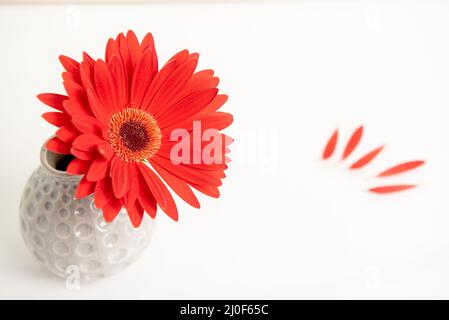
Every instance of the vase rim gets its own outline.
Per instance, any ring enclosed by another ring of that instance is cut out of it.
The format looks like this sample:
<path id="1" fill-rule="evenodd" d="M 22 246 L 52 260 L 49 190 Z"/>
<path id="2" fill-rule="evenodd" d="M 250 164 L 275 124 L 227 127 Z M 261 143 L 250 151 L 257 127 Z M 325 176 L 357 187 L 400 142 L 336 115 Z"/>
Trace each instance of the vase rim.
<path id="1" fill-rule="evenodd" d="M 73 178 L 74 177 L 79 177 L 78 175 L 74 175 L 70 174 L 65 171 L 59 170 L 56 167 L 56 165 L 64 156 L 68 156 L 67 155 L 55 153 L 56 152 L 51 151 L 46 147 L 47 143 L 51 138 L 48 140 L 42 145 L 40 155 L 40 160 L 42 167 L 54 175 L 55 175 L 68 178 L 69 177 Z"/>

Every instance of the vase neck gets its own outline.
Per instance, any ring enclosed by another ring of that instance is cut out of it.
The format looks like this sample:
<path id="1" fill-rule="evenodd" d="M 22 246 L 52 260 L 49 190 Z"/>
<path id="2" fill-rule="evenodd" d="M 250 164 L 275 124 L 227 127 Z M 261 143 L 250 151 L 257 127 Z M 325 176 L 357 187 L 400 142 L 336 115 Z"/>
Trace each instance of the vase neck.
<path id="1" fill-rule="evenodd" d="M 40 159 L 42 167 L 54 175 L 62 177 L 70 177 L 72 178 L 77 176 L 67 174 L 66 169 L 68 164 L 74 156 L 69 155 L 59 154 L 51 151 L 46 148 L 46 142 L 42 147 L 40 153 Z"/>

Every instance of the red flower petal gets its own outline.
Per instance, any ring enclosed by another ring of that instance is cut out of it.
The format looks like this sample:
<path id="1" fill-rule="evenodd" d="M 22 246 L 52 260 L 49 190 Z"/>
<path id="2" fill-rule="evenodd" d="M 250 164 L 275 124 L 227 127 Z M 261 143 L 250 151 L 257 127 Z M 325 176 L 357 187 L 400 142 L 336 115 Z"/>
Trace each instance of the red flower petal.
<path id="1" fill-rule="evenodd" d="M 154 53 L 156 53 L 154 41 L 154 39 L 151 33 L 147 33 L 144 37 L 142 41 L 141 46 L 142 51 L 144 51 L 148 48 Z"/>
<path id="2" fill-rule="evenodd" d="M 105 53 L 105 60 L 108 64 L 114 57 L 119 57 L 121 56 L 119 47 L 118 46 L 116 42 L 111 38 L 109 38 L 107 43 Z"/>
<path id="3" fill-rule="evenodd" d="M 95 205 L 100 208 L 103 207 L 110 202 L 116 198 L 113 195 L 112 183 L 110 178 L 106 178 L 97 182 L 97 184 L 95 190 L 94 197 Z"/>
<path id="4" fill-rule="evenodd" d="M 96 135 L 95 134 L 87 133 L 88 134 L 83 134 L 77 137 L 73 142 L 73 146 L 78 149 L 84 151 L 92 152 L 96 150 L 98 145 L 104 143 L 104 140 L 100 138 Z"/>
<path id="5" fill-rule="evenodd" d="M 90 56 L 90 55 L 85 52 L 83 52 L 83 62 L 84 62 L 93 67 L 95 63 L 95 60 L 91 57 Z"/>
<path id="6" fill-rule="evenodd" d="M 117 103 L 117 90 L 111 73 L 108 66 L 105 62 L 101 60 L 97 60 L 94 67 L 94 72 L 95 86 L 98 97 L 99 98 L 104 109 L 103 110 L 106 114 L 107 120 L 111 116 L 114 110 L 118 110 Z"/>
<path id="7" fill-rule="evenodd" d="M 177 53 L 171 58 L 170 58 L 166 64 L 166 65 L 172 62 L 172 61 L 176 61 L 178 66 L 179 66 L 185 62 L 189 57 L 189 51 L 185 49 Z"/>
<path id="8" fill-rule="evenodd" d="M 85 178 L 87 177 L 85 175 L 80 181 L 76 191 L 75 194 L 75 199 L 80 199 L 85 197 L 93 193 L 94 192 L 96 183 L 94 182 L 89 181 Z"/>
<path id="9" fill-rule="evenodd" d="M 88 87 L 90 88 L 87 88 L 87 96 L 93 113 L 97 119 L 105 125 L 107 125 L 110 118 L 111 113 L 111 109 L 109 109 L 103 105 L 96 93 L 92 87 Z"/>
<path id="10" fill-rule="evenodd" d="M 75 74 L 79 72 L 79 66 L 80 64 L 78 62 L 71 58 L 63 55 L 60 55 L 59 58 L 60 61 L 63 66 L 66 70 L 68 72 Z"/>
<path id="11" fill-rule="evenodd" d="M 70 99 L 63 102 L 63 104 L 65 109 L 70 115 L 79 114 L 92 115 L 92 112 L 88 102 L 85 89 L 79 84 L 75 82 L 71 81 L 64 81 L 63 84 L 66 91 Z"/>
<path id="12" fill-rule="evenodd" d="M 103 157 L 108 160 L 109 160 L 113 157 L 114 153 L 114 152 L 109 143 L 106 142 L 99 145 L 98 146 L 98 153 Z"/>
<path id="13" fill-rule="evenodd" d="M 134 202 L 134 205 L 130 207 L 126 207 L 128 213 L 129 219 L 130 217 L 131 222 L 135 228 L 139 227 L 142 221 L 143 217 L 144 211 L 142 207 L 138 202 Z"/>
<path id="14" fill-rule="evenodd" d="M 100 131 L 100 124 L 96 118 L 84 115 L 76 115 L 72 117 L 72 122 L 75 127 L 80 131 L 84 133 L 95 133 Z"/>
<path id="15" fill-rule="evenodd" d="M 49 93 L 42 93 L 44 94 L 40 94 L 37 96 L 40 101 L 45 104 L 51 107 L 60 111 L 64 111 L 63 102 L 64 101 L 68 99 L 68 97 L 64 95 Z"/>
<path id="16" fill-rule="evenodd" d="M 70 150 L 70 153 L 74 155 L 77 158 L 87 161 L 91 161 L 95 158 L 94 153 L 90 152 L 83 151 L 72 147 Z"/>
<path id="17" fill-rule="evenodd" d="M 156 94 L 159 90 L 162 85 L 173 72 L 177 67 L 178 64 L 176 60 L 173 60 L 165 65 L 155 76 L 146 93 L 142 102 L 141 109 L 148 111 L 154 98 Z"/>
<path id="18" fill-rule="evenodd" d="M 219 77 L 213 77 L 214 70 L 203 70 L 193 74 L 192 76 L 183 88 L 169 100 L 165 104 L 169 106 L 173 105 L 181 99 L 186 96 L 196 91 L 207 89 L 216 88 L 219 83 Z"/>
<path id="19" fill-rule="evenodd" d="M 66 124 L 70 121 L 70 117 L 65 113 L 59 112 L 46 112 L 48 113 L 44 113 L 42 116 L 46 121 L 55 126 L 60 127 Z"/>
<path id="20" fill-rule="evenodd" d="M 192 93 L 182 99 L 158 118 L 156 118 L 161 129 L 170 126 L 174 125 L 182 121 L 186 121 L 199 112 L 205 107 L 213 100 L 217 93 L 219 89 L 214 88 L 210 89 L 206 89 Z"/>
<path id="21" fill-rule="evenodd" d="M 345 159 L 351 155 L 352 153 L 358 145 L 361 139 L 363 132 L 363 126 L 362 126 L 355 130 L 355 131 L 349 140 L 344 151 L 342 159 L 344 160 Z"/>
<path id="22" fill-rule="evenodd" d="M 228 99 L 228 96 L 223 94 L 218 94 L 202 111 L 197 115 L 200 116 L 201 116 L 209 114 L 214 112 L 221 108 Z"/>
<path id="23" fill-rule="evenodd" d="M 187 85 L 187 86 L 191 91 L 195 91 L 200 89 L 213 88 L 217 87 L 219 83 L 219 78 L 217 77 L 213 77 L 214 73 L 214 71 L 209 69 L 210 70 L 202 70 L 192 75 L 192 76 L 190 80 Z"/>
<path id="24" fill-rule="evenodd" d="M 186 182 L 180 179 L 163 168 L 156 163 L 152 161 L 151 163 L 153 167 L 159 175 L 169 186 L 178 196 L 193 207 L 200 208 L 200 205 L 198 200 L 193 192 Z"/>
<path id="25" fill-rule="evenodd" d="M 131 101 L 130 99 L 131 104 L 136 106 L 140 106 L 148 88 L 153 78 L 153 74 L 150 72 L 152 64 L 152 55 L 150 51 L 146 51 L 140 60 L 136 67 L 134 71 L 131 89 Z"/>
<path id="26" fill-rule="evenodd" d="M 122 204 L 120 200 L 116 199 L 112 199 L 112 200 L 102 207 L 103 215 L 106 222 L 112 222 L 116 217 L 119 213 L 122 207 Z"/>
<path id="27" fill-rule="evenodd" d="M 128 41 L 125 36 L 121 32 L 117 37 L 116 41 L 118 46 L 119 46 L 120 52 L 120 56 L 121 54 L 123 64 L 125 68 L 125 73 L 127 77 L 128 81 L 126 82 L 131 83 L 132 76 L 133 72 L 133 68 L 129 50 L 128 45 Z"/>
<path id="28" fill-rule="evenodd" d="M 113 186 L 114 194 L 116 198 L 121 198 L 125 196 L 129 189 L 129 180 L 128 167 L 128 163 L 119 158 L 116 157 L 116 160 L 112 166 L 111 170 L 111 174 Z"/>
<path id="29" fill-rule="evenodd" d="M 200 185 L 190 184 L 191 186 L 199 191 L 204 194 L 214 198 L 219 198 L 220 194 L 219 189 L 216 187 L 208 185 Z"/>
<path id="30" fill-rule="evenodd" d="M 323 152 L 322 158 L 325 160 L 331 157 L 333 154 L 335 150 L 337 144 L 338 138 L 338 129 L 336 129 L 333 134 L 328 141 L 328 142 Z"/>
<path id="31" fill-rule="evenodd" d="M 94 82 L 95 82 L 93 77 L 95 62 L 96 61 L 92 60 L 92 63 L 84 61 L 80 63 L 80 74 L 82 82 L 83 87 L 85 88 L 94 87 Z"/>
<path id="32" fill-rule="evenodd" d="M 231 125 L 233 121 L 233 117 L 231 114 L 223 112 L 216 112 L 209 114 L 195 120 L 201 121 L 201 131 L 203 132 L 208 129 L 222 130 L 226 128 Z M 183 121 L 175 124 L 171 126 L 164 128 L 161 132 L 163 136 L 168 137 L 168 141 L 170 138 L 171 132 L 175 129 L 181 128 L 185 129 L 189 132 L 193 130 L 193 119 L 188 119 L 187 121 Z"/>
<path id="33" fill-rule="evenodd" d="M 92 181 L 97 181 L 101 180 L 105 178 L 107 174 L 107 170 L 109 166 L 109 160 L 101 156 L 98 156 L 91 164 L 86 176 L 87 180 Z"/>
<path id="34" fill-rule="evenodd" d="M 64 126 L 63 126 L 57 130 L 56 135 L 57 137 L 63 141 L 67 142 L 71 142 L 80 134 L 78 130 L 71 124 L 70 123 Z"/>
<path id="35" fill-rule="evenodd" d="M 124 200 L 125 206 L 129 207 L 134 206 L 134 204 L 137 198 L 139 190 L 139 179 L 136 179 L 136 178 L 138 174 L 138 170 L 136 167 L 136 163 L 134 162 L 128 162 L 128 168 L 129 176 L 133 178 L 129 178 L 129 189 L 127 193 L 124 198 Z"/>
<path id="36" fill-rule="evenodd" d="M 117 90 L 117 102 L 115 111 L 119 111 L 123 109 L 128 103 L 129 98 L 128 95 L 128 81 L 125 72 L 125 68 L 121 60 L 118 56 L 113 56 L 109 64 L 109 68 L 114 79 Z"/>
<path id="37" fill-rule="evenodd" d="M 132 30 L 129 30 L 126 35 L 126 36 L 128 47 L 129 52 L 133 68 L 134 66 L 135 68 L 141 58 L 141 54 L 140 45 L 138 40 L 136 36 Z"/>
<path id="38" fill-rule="evenodd" d="M 139 172 L 138 176 L 139 180 L 139 189 L 138 200 L 139 202 L 142 206 L 144 210 L 151 218 L 155 218 L 157 210 L 157 203 L 152 194 L 143 177 Z"/>
<path id="39" fill-rule="evenodd" d="M 147 50 L 151 51 L 153 57 L 152 62 L 153 62 L 152 67 L 152 72 L 155 76 L 158 70 L 158 60 L 155 46 L 153 37 L 151 33 L 147 33 L 142 41 L 141 45 L 141 49 L 143 53 Z"/>
<path id="40" fill-rule="evenodd" d="M 176 221 L 178 220 L 178 214 L 176 205 L 170 193 L 166 187 L 150 168 L 143 163 L 139 163 L 138 166 L 148 186 L 156 200 L 161 209 L 171 218 Z"/>
<path id="41" fill-rule="evenodd" d="M 403 191 L 414 188 L 417 186 L 415 185 L 390 185 L 392 186 L 387 186 L 377 187 L 369 189 L 370 192 L 381 194 L 385 194 L 398 192 Z"/>
<path id="42" fill-rule="evenodd" d="M 163 113 L 172 106 L 166 104 L 170 99 L 180 91 L 192 75 L 197 65 L 198 61 L 195 59 L 187 61 L 168 76 L 166 80 L 160 87 L 158 91 L 154 97 L 152 102 L 148 109 L 154 114 L 156 118 Z"/>
<path id="43" fill-rule="evenodd" d="M 424 164 L 426 162 L 425 161 L 418 161 L 413 161 L 400 164 L 384 171 L 379 174 L 378 173 L 378 177 L 386 177 L 399 174 L 416 168 Z"/>
<path id="44" fill-rule="evenodd" d="M 174 164 L 169 160 L 156 155 L 150 160 L 155 162 L 162 167 L 173 174 L 185 180 L 194 184 L 201 185 L 210 185 L 217 186 L 221 185 L 221 182 L 217 175 L 216 171 L 208 171 L 196 169 L 186 166 L 182 164 Z"/>
<path id="45" fill-rule="evenodd" d="M 63 154 L 70 154 L 70 144 L 64 142 L 58 138 L 56 137 L 55 137 L 51 139 L 46 143 L 46 147 L 47 149 L 56 153 Z"/>
<path id="46" fill-rule="evenodd" d="M 350 167 L 350 169 L 358 169 L 363 167 L 369 163 L 381 152 L 384 147 L 382 146 L 373 150 L 361 158 Z"/>
<path id="47" fill-rule="evenodd" d="M 78 76 L 76 76 L 73 74 L 69 72 L 63 72 L 62 75 L 62 77 L 64 81 L 79 82 L 79 80 L 80 80 Z"/>
<path id="48" fill-rule="evenodd" d="M 76 158 L 72 160 L 67 167 L 66 172 L 70 174 L 77 175 L 85 174 L 88 170 L 90 165 L 90 161 L 86 161 Z"/>

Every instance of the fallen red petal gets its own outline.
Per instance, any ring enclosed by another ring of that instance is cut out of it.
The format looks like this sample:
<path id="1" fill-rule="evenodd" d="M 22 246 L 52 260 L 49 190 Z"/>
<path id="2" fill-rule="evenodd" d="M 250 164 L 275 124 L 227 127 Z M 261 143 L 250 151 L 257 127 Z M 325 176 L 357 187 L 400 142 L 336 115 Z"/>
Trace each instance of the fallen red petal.
<path id="1" fill-rule="evenodd" d="M 424 164 L 426 162 L 424 161 L 421 160 L 417 161 L 412 161 L 400 164 L 384 171 L 379 174 L 378 173 L 378 177 L 386 177 L 399 174 L 407 171 L 412 170 Z"/>
<path id="2" fill-rule="evenodd" d="M 350 156 L 354 150 L 355 150 L 359 143 L 361 139 L 363 132 L 363 126 L 362 126 L 357 129 L 356 129 L 351 137 L 348 142 L 345 148 L 342 159 L 343 160 Z"/>
<path id="3" fill-rule="evenodd" d="M 399 192 L 411 189 L 416 187 L 418 185 L 393 185 L 389 186 L 385 186 L 377 187 L 369 189 L 369 191 L 374 193 L 381 194 L 385 194 Z"/>
<path id="4" fill-rule="evenodd" d="M 384 147 L 382 146 L 380 147 L 379 147 L 370 152 L 361 158 L 352 165 L 351 165 L 350 169 L 357 169 L 361 168 L 365 166 L 369 163 L 382 151 Z"/>
<path id="5" fill-rule="evenodd" d="M 338 130 L 337 128 L 329 139 L 325 148 L 322 156 L 323 160 L 325 160 L 331 157 L 333 154 L 335 150 L 337 144 L 338 138 Z"/>

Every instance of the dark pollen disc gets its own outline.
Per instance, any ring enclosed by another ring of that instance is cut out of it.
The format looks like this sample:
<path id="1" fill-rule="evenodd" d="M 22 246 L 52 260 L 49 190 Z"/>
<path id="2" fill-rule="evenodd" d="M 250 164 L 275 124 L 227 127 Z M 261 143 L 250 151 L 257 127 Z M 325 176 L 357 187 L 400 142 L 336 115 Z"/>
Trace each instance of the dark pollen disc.
<path id="1" fill-rule="evenodd" d="M 133 121 L 129 121 L 122 124 L 119 131 L 119 135 L 122 139 L 125 146 L 132 151 L 138 151 L 144 148 L 148 145 L 149 141 L 149 136 L 147 131 L 145 127 L 141 123 Z"/>

